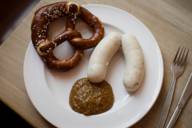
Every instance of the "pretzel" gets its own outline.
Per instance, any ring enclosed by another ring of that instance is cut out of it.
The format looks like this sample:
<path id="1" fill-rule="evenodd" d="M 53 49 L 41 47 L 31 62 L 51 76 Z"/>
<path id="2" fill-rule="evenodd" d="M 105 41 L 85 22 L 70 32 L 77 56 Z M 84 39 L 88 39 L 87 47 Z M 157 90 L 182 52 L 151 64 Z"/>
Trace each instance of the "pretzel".
<path id="1" fill-rule="evenodd" d="M 70 41 L 71 44 L 77 48 L 84 49 L 86 49 L 94 47 L 100 42 L 104 35 L 104 28 L 100 20 L 90 12 L 86 9 L 80 6 L 79 12 L 79 16 L 86 24 L 92 28 L 93 34 L 89 39 L 85 39 L 80 37 L 74 38 Z"/>
<path id="2" fill-rule="evenodd" d="M 68 40 L 69 42 L 72 38 L 76 37 L 80 38 L 81 34 L 78 32 L 74 30 L 75 26 L 74 22 L 76 15 L 75 11 L 76 12 L 78 13 L 78 8 L 74 8 L 76 7 L 74 6 L 67 7 L 67 2 L 59 2 L 57 3 L 45 6 L 37 10 L 33 19 L 32 24 L 31 31 L 32 29 L 32 41 L 35 48 L 37 52 L 41 58 L 48 67 L 52 69 L 65 70 L 63 71 L 68 70 L 74 67 L 78 64 L 81 59 L 83 55 L 83 51 L 74 47 L 74 54 L 71 58 L 62 60 L 57 59 L 54 55 L 53 52 L 54 48 L 56 47 L 64 41 Z M 48 28 L 49 24 L 59 18 L 66 16 L 67 18 L 65 31 L 56 37 L 53 41 L 49 40 L 48 39 Z M 69 10 L 71 11 L 69 13 L 68 9 Z"/>
<path id="3" fill-rule="evenodd" d="M 77 65 L 81 59 L 83 55 L 83 51 L 81 50 L 91 48 L 97 45 L 104 35 L 104 28 L 102 24 L 97 17 L 92 14 L 86 9 L 77 4 L 78 3 L 63 1 L 65 2 L 59 2 L 42 7 L 35 12 L 35 15 L 32 22 L 32 28 L 31 26 L 32 34 L 32 41 L 35 48 L 37 52 L 42 59 L 49 68 L 66 70 L 70 69 Z M 66 60 L 60 60 L 55 57 L 53 53 L 54 48 L 56 47 L 64 41 L 66 41 L 67 40 L 73 46 L 74 50 L 74 55 L 70 58 Z M 56 37 L 55 39 L 51 40 L 48 39 L 48 27 L 50 23 L 61 17 L 66 17 L 66 26 L 65 31 Z M 79 32 L 75 30 L 75 24 L 78 17 L 79 17 L 92 28 L 93 32 L 93 35 L 88 39 L 84 39 Z"/>

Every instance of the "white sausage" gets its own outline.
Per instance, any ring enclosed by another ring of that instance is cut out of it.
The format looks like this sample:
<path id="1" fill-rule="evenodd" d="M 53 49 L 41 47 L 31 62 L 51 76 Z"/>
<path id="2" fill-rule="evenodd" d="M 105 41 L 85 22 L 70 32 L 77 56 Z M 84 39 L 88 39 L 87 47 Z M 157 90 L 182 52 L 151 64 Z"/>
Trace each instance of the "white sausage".
<path id="1" fill-rule="evenodd" d="M 113 56 L 118 50 L 120 48 L 121 42 L 121 34 L 116 32 L 112 32 L 103 39 L 101 41 L 96 47 L 93 52 L 90 58 L 88 66 L 88 79 L 92 82 L 96 83 L 101 82 L 105 79 L 107 71 L 108 66 L 110 61 Z"/>
<path id="2" fill-rule="evenodd" d="M 125 68 L 123 82 L 125 86 L 127 91 L 130 92 L 134 92 L 139 88 L 143 81 L 145 69 L 144 68 L 144 56 L 141 48 L 136 38 L 137 37 L 135 37 L 131 35 L 126 34 L 122 36 L 122 47 L 125 60 Z"/>

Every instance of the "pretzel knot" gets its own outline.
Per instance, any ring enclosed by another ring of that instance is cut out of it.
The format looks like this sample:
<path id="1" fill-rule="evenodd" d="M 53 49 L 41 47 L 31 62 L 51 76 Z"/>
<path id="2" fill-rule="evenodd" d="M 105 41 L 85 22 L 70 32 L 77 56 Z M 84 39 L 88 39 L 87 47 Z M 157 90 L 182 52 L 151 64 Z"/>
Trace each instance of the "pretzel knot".
<path id="1" fill-rule="evenodd" d="M 86 49 L 91 48 L 97 45 L 104 35 L 104 29 L 102 24 L 97 17 L 92 14 L 86 9 L 82 7 L 78 4 L 73 2 L 69 2 L 63 1 L 65 2 L 59 2 L 42 7 L 36 11 L 33 19 L 31 28 L 32 32 L 32 41 L 35 48 L 37 52 L 43 61 L 48 67 L 52 69 L 56 69 L 65 71 L 70 69 L 74 67 L 78 64 L 81 59 L 83 55 L 83 50 Z M 64 41 L 68 41 L 72 46 L 75 52 L 74 53 L 71 58 L 62 60 L 57 59 L 53 54 L 53 50 Z M 65 31 L 57 36 L 52 40 L 48 40 L 48 28 L 50 24 L 50 23 L 61 17 L 66 17 L 66 20 Z M 80 18 L 92 28 L 93 32 L 92 36 L 88 39 L 84 39 L 79 32 L 75 30 L 75 25 L 77 21 L 75 21 L 79 18 Z"/>

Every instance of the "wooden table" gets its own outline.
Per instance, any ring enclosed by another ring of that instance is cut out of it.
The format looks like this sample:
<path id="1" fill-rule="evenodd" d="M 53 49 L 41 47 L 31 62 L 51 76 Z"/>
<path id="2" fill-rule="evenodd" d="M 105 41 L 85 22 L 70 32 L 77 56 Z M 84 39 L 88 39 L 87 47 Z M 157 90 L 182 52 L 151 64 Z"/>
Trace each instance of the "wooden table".
<path id="1" fill-rule="evenodd" d="M 154 127 L 159 116 L 162 100 L 165 96 L 166 92 L 168 88 L 170 77 L 170 72 L 169 67 L 173 57 L 176 51 L 179 46 L 183 46 L 188 47 L 192 51 L 192 0 L 112 0 L 75 0 L 78 2 L 84 4 L 91 3 L 95 3 L 108 4 L 125 10 L 132 14 L 142 21 L 152 32 L 156 38 L 158 42 L 162 52 L 164 60 L 165 70 L 163 87 L 160 95 L 158 99 L 153 107 L 150 111 L 143 119 L 133 126 L 133 128 L 152 128 Z M 43 128 L 54 127 L 47 122 L 40 116 L 31 103 L 27 94 L 24 86 L 23 73 L 23 64 L 25 52 L 30 39 L 30 26 L 33 14 L 36 9 L 41 6 L 56 0 L 41 0 L 37 5 L 23 20 L 18 26 L 15 30 L 8 38 L 0 47 L 0 99 L 32 125 L 35 127 Z M 192 128 L 192 98 L 191 98 L 185 108 L 176 124 L 176 128 Z M 186 70 L 182 77 L 179 79 L 174 98 L 173 107 L 176 104 L 189 74 L 192 70 L 192 59 L 190 55 L 190 59 L 186 68 Z M 171 113 L 173 110 L 171 108 Z"/>

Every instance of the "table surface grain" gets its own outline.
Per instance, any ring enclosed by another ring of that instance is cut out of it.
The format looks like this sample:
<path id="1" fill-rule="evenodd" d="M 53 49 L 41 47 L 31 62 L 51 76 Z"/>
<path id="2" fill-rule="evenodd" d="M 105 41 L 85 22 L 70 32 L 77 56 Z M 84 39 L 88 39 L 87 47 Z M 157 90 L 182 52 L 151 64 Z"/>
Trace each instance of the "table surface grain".
<path id="1" fill-rule="evenodd" d="M 176 51 L 179 46 L 183 46 L 187 47 L 192 51 L 192 1 L 190 0 L 112 0 L 74 0 L 82 4 L 93 3 L 106 4 L 114 6 L 123 9 L 132 14 L 143 22 L 152 32 L 157 40 L 163 55 L 165 70 L 163 86 L 160 94 L 155 104 L 148 114 L 141 120 L 132 127 L 135 128 L 152 128 L 156 125 L 156 121 L 160 115 L 161 105 L 166 93 L 167 92 L 170 78 L 170 72 L 169 67 L 172 61 L 172 59 Z M 36 9 L 43 5 L 57 1 L 55 0 L 41 0 L 25 18 L 21 22 L 18 26 L 0 47 L 0 99 L 27 121 L 32 125 L 39 128 L 52 128 L 53 126 L 43 119 L 39 114 L 31 103 L 27 94 L 24 86 L 23 73 L 23 67 L 24 57 L 28 44 L 30 40 L 30 26 L 33 14 Z M 182 113 L 176 124 L 176 128 L 192 128 L 192 98 L 191 98 Z M 192 71 L 192 52 L 189 58 L 188 64 L 185 71 L 183 75 L 178 81 L 174 97 L 173 106 L 175 106 L 183 89 L 190 72 Z M 171 111 L 172 113 L 174 109 L 172 107 Z"/>

